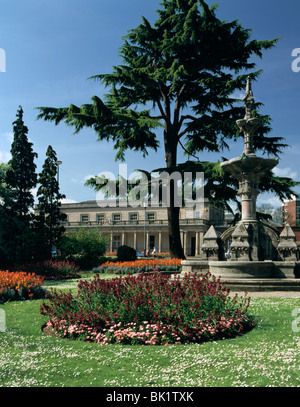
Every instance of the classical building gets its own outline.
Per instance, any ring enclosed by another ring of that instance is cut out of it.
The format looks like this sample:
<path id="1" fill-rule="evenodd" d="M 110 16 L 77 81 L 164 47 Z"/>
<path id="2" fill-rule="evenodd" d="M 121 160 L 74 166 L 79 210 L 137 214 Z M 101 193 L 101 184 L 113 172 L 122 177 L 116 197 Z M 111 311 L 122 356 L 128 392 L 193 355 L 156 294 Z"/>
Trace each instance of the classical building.
<path id="1" fill-rule="evenodd" d="M 65 223 L 66 233 L 70 233 L 77 228 L 81 226 L 91 228 L 95 228 L 104 234 L 110 236 L 110 243 L 106 251 L 116 251 L 119 246 L 125 244 L 134 248 L 139 252 L 151 250 L 155 247 L 158 252 L 169 252 L 169 247 L 168 230 L 167 209 L 163 207 L 122 207 L 121 205 L 110 207 L 110 203 L 115 204 L 115 202 L 105 201 L 101 201 L 100 206 L 98 201 L 86 201 L 78 203 L 70 203 L 62 204 L 62 212 L 67 215 L 67 220 Z M 185 255 L 190 256 L 200 255 L 203 242 L 203 236 L 212 224 L 220 235 L 229 225 L 225 225 L 223 210 L 209 204 L 208 200 L 204 201 L 204 209 L 201 214 L 192 208 L 180 208 L 180 232 Z"/>

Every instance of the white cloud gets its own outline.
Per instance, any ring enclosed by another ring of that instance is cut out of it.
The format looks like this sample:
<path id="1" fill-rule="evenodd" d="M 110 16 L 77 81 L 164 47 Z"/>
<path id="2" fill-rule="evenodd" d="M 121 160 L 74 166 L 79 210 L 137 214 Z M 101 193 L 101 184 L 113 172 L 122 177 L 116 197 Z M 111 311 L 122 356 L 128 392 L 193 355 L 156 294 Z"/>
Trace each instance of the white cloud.
<path id="1" fill-rule="evenodd" d="M 14 136 L 12 132 L 5 132 L 7 133 L 2 133 L 1 136 L 6 138 L 11 144 L 13 141 Z"/>
<path id="2" fill-rule="evenodd" d="M 0 151 L 0 162 L 7 163 L 11 158 L 11 154 L 9 152 L 5 151 Z"/>
<path id="3" fill-rule="evenodd" d="M 278 197 L 274 196 L 267 198 L 262 196 L 258 198 L 257 202 L 257 206 L 259 207 L 263 204 L 270 204 L 274 209 L 278 208 L 282 206 L 282 203 Z"/>
<path id="4" fill-rule="evenodd" d="M 288 177 L 294 179 L 298 178 L 297 177 L 297 171 L 293 170 L 289 167 L 282 168 L 276 167 L 273 170 L 274 174 L 277 176 L 284 177 Z"/>
<path id="5" fill-rule="evenodd" d="M 78 202 L 72 199 L 65 198 L 61 200 L 61 203 L 64 204 L 72 203 L 76 203 Z"/>

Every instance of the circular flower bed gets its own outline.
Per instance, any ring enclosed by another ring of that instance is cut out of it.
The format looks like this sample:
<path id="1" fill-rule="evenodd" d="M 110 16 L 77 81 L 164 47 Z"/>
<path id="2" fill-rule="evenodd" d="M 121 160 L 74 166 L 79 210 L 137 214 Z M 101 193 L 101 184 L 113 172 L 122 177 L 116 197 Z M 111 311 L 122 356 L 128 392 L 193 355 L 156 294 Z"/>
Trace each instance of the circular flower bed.
<path id="1" fill-rule="evenodd" d="M 50 317 L 46 327 L 54 332 L 59 337 L 97 342 L 101 344 L 110 344 L 114 343 L 129 344 L 159 345 L 181 343 L 197 343 L 209 340 L 228 338 L 243 334 L 253 328 L 255 324 L 247 315 L 250 298 L 244 297 L 230 297 L 228 288 L 216 278 L 208 273 L 202 275 L 194 274 L 185 276 L 182 280 L 158 273 L 150 275 L 143 273 L 137 276 L 118 277 L 112 280 L 102 280 L 98 275 L 91 281 L 81 281 L 78 286 L 78 292 L 75 298 L 71 292 L 67 293 L 52 291 L 49 295 L 50 301 L 42 304 L 40 312 Z"/>

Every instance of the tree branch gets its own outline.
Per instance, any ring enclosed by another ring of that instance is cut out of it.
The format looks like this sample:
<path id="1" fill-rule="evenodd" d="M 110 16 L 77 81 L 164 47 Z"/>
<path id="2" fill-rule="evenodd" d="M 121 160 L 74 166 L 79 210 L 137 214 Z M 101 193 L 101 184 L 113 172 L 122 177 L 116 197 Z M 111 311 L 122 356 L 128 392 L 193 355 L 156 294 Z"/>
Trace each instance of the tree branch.
<path id="1" fill-rule="evenodd" d="M 188 133 L 188 128 L 185 128 L 178 136 L 178 141 L 180 141 L 180 140 L 184 135 Z"/>
<path id="2" fill-rule="evenodd" d="M 160 100 L 158 99 L 157 98 L 156 102 L 161 114 L 162 119 L 167 120 L 167 118 L 164 110 Z"/>
<path id="3" fill-rule="evenodd" d="M 190 115 L 183 115 L 182 118 L 182 120 L 190 119 L 191 120 L 195 120 L 195 117 Z"/>
<path id="4" fill-rule="evenodd" d="M 183 149 L 188 155 L 194 157 L 192 158 L 196 158 L 199 162 L 200 161 L 199 158 L 194 155 L 187 150 L 184 146 L 180 140 L 178 141 L 180 145 Z"/>

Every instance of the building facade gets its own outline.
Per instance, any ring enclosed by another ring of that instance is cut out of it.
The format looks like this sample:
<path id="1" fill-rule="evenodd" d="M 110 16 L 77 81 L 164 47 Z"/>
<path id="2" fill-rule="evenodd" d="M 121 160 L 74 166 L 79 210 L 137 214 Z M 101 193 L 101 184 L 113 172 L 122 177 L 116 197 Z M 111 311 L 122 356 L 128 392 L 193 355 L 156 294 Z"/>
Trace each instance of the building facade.
<path id="1" fill-rule="evenodd" d="M 283 204 L 283 221 L 284 223 L 288 222 L 291 227 L 300 226 L 300 199 L 295 198 L 292 200 L 285 200 Z"/>
<path id="2" fill-rule="evenodd" d="M 67 220 L 64 224 L 67 234 L 79 227 L 95 228 L 105 235 L 110 237 L 110 242 L 107 251 L 112 252 L 117 250 L 120 245 L 127 245 L 132 247 L 137 251 L 142 252 L 146 249 L 147 252 L 155 247 L 157 252 L 163 253 L 169 251 L 168 221 L 167 216 L 167 208 L 163 207 L 134 207 L 109 206 L 111 201 L 101 201 L 100 206 L 98 201 L 84 201 L 86 202 L 62 204 L 61 211 L 66 214 Z M 224 210 L 208 204 L 208 200 L 205 200 L 203 210 L 201 214 L 192 208 L 180 208 L 180 229 L 182 245 L 186 256 L 196 256 L 201 254 L 201 247 L 203 243 L 203 237 L 212 223 L 220 234 L 229 226 L 224 224 Z"/>

